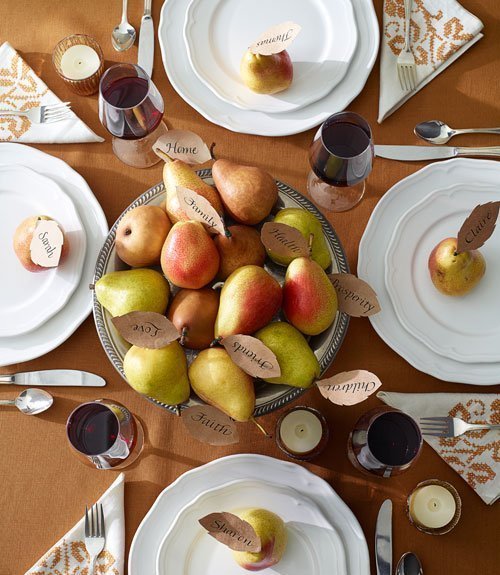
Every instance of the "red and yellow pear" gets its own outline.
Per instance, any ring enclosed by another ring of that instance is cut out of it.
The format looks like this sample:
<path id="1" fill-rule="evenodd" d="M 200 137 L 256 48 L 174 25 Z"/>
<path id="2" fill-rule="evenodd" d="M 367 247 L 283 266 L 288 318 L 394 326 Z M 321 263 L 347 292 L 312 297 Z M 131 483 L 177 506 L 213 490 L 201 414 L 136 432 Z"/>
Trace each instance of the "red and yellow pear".
<path id="1" fill-rule="evenodd" d="M 243 56 L 240 65 L 240 75 L 245 85 L 254 92 L 261 94 L 274 94 L 287 89 L 293 81 L 293 65 L 290 56 L 286 50 L 270 55 L 254 54 L 248 49 Z"/>

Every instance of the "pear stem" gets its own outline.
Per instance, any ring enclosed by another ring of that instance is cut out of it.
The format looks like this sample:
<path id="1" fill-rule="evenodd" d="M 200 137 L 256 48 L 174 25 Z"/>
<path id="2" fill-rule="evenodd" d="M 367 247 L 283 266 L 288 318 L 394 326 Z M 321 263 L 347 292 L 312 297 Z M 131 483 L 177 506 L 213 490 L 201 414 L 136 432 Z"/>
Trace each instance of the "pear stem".
<path id="1" fill-rule="evenodd" d="M 268 439 L 272 438 L 272 434 L 271 436 L 256 420 L 253 416 L 250 419 L 250 421 L 256 425 L 256 426 Z"/>
<path id="2" fill-rule="evenodd" d="M 153 144 L 153 150 L 155 153 L 157 155 L 163 159 L 166 163 L 169 163 L 173 161 L 173 159 L 169 156 L 160 148 L 156 146 L 156 142 L 154 146 Z"/>
<path id="3" fill-rule="evenodd" d="M 210 147 L 209 152 L 210 150 L 210 154 L 213 160 L 217 160 L 216 159 L 214 152 L 214 149 L 217 143 L 213 142 Z"/>
<path id="4" fill-rule="evenodd" d="M 188 328 L 187 326 L 183 326 L 181 332 L 181 336 L 179 341 L 180 345 L 184 346 L 185 342 L 188 332 Z"/>
<path id="5" fill-rule="evenodd" d="M 309 234 L 308 244 L 309 256 L 311 256 L 312 252 L 312 246 L 314 238 L 314 234 L 312 233 Z"/>
<path id="6" fill-rule="evenodd" d="M 223 337 L 219 336 L 212 341 L 209 347 L 211 348 L 214 347 L 221 342 L 222 338 Z"/>
<path id="7" fill-rule="evenodd" d="M 227 238 L 231 238 L 232 236 L 231 232 L 229 230 L 226 226 L 225 222 L 223 220 L 224 230 L 225 235 Z"/>

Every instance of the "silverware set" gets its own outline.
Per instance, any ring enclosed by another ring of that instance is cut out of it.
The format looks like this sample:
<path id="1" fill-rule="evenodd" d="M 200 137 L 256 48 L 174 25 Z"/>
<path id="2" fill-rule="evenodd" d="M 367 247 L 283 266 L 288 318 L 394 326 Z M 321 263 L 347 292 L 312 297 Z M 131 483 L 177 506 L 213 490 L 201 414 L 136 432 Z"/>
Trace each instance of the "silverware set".
<path id="1" fill-rule="evenodd" d="M 459 418 L 453 417 L 420 417 L 420 426 L 422 434 L 431 436 L 447 438 L 460 436 L 470 431 L 485 430 L 500 430 L 500 425 L 488 424 L 474 424 L 468 423 Z"/>
<path id="2" fill-rule="evenodd" d="M 29 109 L 30 110 L 0 110 L 0 117 L 5 116 L 18 116 L 27 117 L 32 123 L 39 124 L 47 124 L 65 120 L 71 118 L 71 109 L 70 102 L 64 102 L 64 103 L 44 105 Z"/>
<path id="3" fill-rule="evenodd" d="M 85 546 L 90 559 L 89 560 L 90 566 L 89 575 L 93 575 L 96 571 L 95 569 L 97 560 L 104 548 L 105 544 L 105 524 L 102 504 L 99 505 L 95 504 L 90 510 L 90 512 L 86 506 L 85 513 Z"/>

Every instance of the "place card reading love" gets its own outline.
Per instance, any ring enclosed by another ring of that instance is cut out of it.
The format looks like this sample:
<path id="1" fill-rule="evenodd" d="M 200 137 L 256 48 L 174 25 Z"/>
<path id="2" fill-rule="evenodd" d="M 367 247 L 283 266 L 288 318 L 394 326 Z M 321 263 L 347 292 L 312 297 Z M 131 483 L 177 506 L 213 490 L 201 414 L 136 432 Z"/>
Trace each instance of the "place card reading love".
<path id="1" fill-rule="evenodd" d="M 265 378 L 281 376 L 281 370 L 277 359 L 274 353 L 258 339 L 251 336 L 238 334 L 224 337 L 220 342 L 235 363 L 242 369 L 251 376 Z"/>
<path id="2" fill-rule="evenodd" d="M 158 349 L 181 337 L 173 323 L 168 320 L 165 316 L 155 312 L 146 312 L 134 311 L 111 319 L 119 334 L 128 342 L 141 348 Z"/>
<path id="3" fill-rule="evenodd" d="M 230 235 L 225 226 L 221 217 L 206 198 L 188 188 L 177 186 L 176 190 L 179 203 L 182 209 L 189 218 L 202 223 L 207 226 L 209 230 L 213 230 L 222 235 Z"/>
<path id="4" fill-rule="evenodd" d="M 257 40 L 250 45 L 249 49 L 253 54 L 268 55 L 276 54 L 288 48 L 300 32 L 301 26 L 291 21 L 287 21 L 269 28 L 257 38 Z"/>
<path id="5" fill-rule="evenodd" d="M 227 445 L 237 443 L 239 439 L 238 431 L 233 420 L 218 409 L 209 405 L 198 405 L 185 409 L 182 413 L 182 420 L 190 435 L 199 441 L 205 443 L 212 445 Z"/>
<path id="6" fill-rule="evenodd" d="M 211 536 L 231 549 L 235 551 L 246 551 L 255 553 L 261 551 L 261 541 L 250 524 L 231 513 L 224 512 L 212 513 L 200 519 L 199 522 L 208 532 Z"/>
<path id="7" fill-rule="evenodd" d="M 316 383 L 321 394 L 328 400 L 337 405 L 353 405 L 361 402 L 365 400 L 379 388 L 382 384 L 378 377 L 373 373 L 363 370 L 355 370 L 340 373 L 332 377 L 317 381 Z"/>
<path id="8" fill-rule="evenodd" d="M 60 260 L 64 238 L 63 234 L 56 221 L 52 220 L 45 220 L 39 219 L 36 224 L 32 239 L 30 243 L 30 256 L 32 261 L 37 265 L 48 268 L 58 266 Z"/>
<path id="9" fill-rule="evenodd" d="M 297 229 L 285 224 L 272 222 L 266 222 L 261 229 L 261 240 L 266 249 L 280 257 L 291 258 L 304 257 L 308 257 L 310 254 L 308 243 L 304 237 Z"/>
<path id="10" fill-rule="evenodd" d="M 337 293 L 339 311 L 343 312 L 352 317 L 366 317 L 378 313 L 381 309 L 375 292 L 369 284 L 352 274 L 342 273 L 338 274 L 329 274 L 328 276 L 334 287 Z"/>
<path id="11" fill-rule="evenodd" d="M 177 159 L 181 160 L 189 164 L 202 164 L 212 159 L 211 152 L 201 137 L 191 131 L 179 130 L 170 130 L 158 139 L 153 146 L 153 151 L 161 158 L 165 160 L 165 155 L 171 160 Z"/>
<path id="12" fill-rule="evenodd" d="M 487 202 L 489 203 L 477 205 L 465 221 L 461 227 L 457 237 L 457 253 L 477 249 L 483 245 L 490 237 L 494 232 L 499 213 L 500 206 L 500 202 Z"/>

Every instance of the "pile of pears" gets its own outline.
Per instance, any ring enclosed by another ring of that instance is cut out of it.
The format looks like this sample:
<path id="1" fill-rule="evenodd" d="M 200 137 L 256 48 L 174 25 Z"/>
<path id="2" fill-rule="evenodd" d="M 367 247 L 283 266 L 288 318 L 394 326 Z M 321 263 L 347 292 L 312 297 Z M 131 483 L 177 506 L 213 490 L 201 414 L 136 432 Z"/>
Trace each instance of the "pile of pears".
<path id="1" fill-rule="evenodd" d="M 213 164 L 212 172 L 215 188 L 204 181 L 182 160 L 166 162 L 163 173 L 166 195 L 164 206 L 142 205 L 126 212 L 119 222 L 116 231 L 115 245 L 117 256 L 132 269 L 107 273 L 95 283 L 97 301 L 115 318 L 133 311 L 150 311 L 166 315 L 178 330 L 180 338 L 159 349 L 131 346 L 123 359 L 123 367 L 128 383 L 137 391 L 169 406 L 185 403 L 193 391 L 203 401 L 218 408 L 237 421 L 247 421 L 252 418 L 255 407 L 254 379 L 233 362 L 227 351 L 219 343 L 224 337 L 237 334 L 253 335 L 275 353 L 282 375 L 265 380 L 273 384 L 284 384 L 304 388 L 310 387 L 320 375 L 320 365 L 306 338 L 321 333 L 333 323 L 337 310 L 336 292 L 324 270 L 330 266 L 331 259 L 320 221 L 309 211 L 298 208 L 286 208 L 278 211 L 274 221 L 296 228 L 310 243 L 310 257 L 287 258 L 266 250 L 261 241 L 258 226 L 268 218 L 279 197 L 275 180 L 260 168 L 236 164 L 226 159 L 219 159 Z M 182 209 L 176 192 L 178 186 L 191 189 L 206 199 L 227 222 L 231 220 L 226 236 L 213 234 L 203 223 L 189 219 Z M 283 286 L 263 267 L 267 257 L 287 269 Z M 194 359 L 189 366 L 185 350 L 196 350 Z"/>

